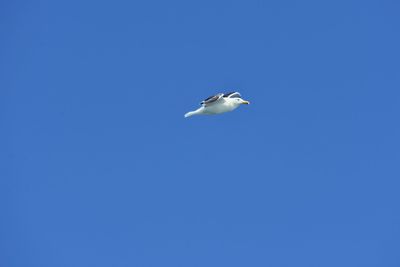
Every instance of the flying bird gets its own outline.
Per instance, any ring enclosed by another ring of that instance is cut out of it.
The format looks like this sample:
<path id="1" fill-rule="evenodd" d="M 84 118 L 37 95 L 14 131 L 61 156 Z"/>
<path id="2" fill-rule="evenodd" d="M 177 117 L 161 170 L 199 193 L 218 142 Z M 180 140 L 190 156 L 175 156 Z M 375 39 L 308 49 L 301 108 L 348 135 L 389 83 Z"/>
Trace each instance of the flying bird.
<path id="1" fill-rule="evenodd" d="M 220 93 L 209 97 L 204 100 L 200 103 L 201 107 L 194 111 L 187 112 L 184 116 L 186 118 L 195 115 L 207 115 L 218 114 L 227 112 L 232 111 L 237 108 L 242 104 L 250 104 L 250 102 L 242 99 L 239 92 L 230 92 L 228 93 Z"/>

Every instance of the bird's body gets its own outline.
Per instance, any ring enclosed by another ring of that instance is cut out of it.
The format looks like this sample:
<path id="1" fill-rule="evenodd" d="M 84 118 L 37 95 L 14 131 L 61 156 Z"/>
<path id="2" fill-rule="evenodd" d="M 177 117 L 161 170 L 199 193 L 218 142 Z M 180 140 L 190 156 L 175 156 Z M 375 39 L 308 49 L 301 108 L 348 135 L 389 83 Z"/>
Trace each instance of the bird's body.
<path id="1" fill-rule="evenodd" d="M 184 117 L 189 117 L 195 115 L 210 115 L 223 113 L 227 112 L 232 111 L 237 108 L 242 104 L 249 104 L 249 102 L 242 99 L 240 94 L 237 92 L 231 92 L 225 94 L 221 93 L 210 97 L 201 102 L 201 107 L 197 110 L 186 113 Z"/>

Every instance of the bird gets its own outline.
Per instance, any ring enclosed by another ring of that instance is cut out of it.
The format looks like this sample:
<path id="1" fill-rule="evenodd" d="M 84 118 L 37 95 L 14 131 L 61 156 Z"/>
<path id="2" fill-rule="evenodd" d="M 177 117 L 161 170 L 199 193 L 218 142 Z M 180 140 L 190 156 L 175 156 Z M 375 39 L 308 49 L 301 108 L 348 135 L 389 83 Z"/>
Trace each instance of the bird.
<path id="1" fill-rule="evenodd" d="M 211 115 L 223 113 L 227 112 L 232 111 L 237 108 L 241 105 L 244 104 L 248 105 L 250 102 L 242 99 L 240 92 L 230 92 L 228 93 L 219 93 L 215 95 L 209 97 L 204 100 L 200 103 L 201 107 L 196 110 L 188 112 L 183 116 L 186 118 L 195 115 Z"/>

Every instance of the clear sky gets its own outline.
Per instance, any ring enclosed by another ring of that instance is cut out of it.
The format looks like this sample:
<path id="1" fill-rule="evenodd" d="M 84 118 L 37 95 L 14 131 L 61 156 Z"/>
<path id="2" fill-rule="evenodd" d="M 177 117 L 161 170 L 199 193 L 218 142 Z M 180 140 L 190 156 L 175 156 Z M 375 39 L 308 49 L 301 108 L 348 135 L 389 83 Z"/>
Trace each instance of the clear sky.
<path id="1" fill-rule="evenodd" d="M 400 124 L 400 33 L 400 1 L 175 1 L 44 1 L 3 1 L 0 10 L 0 123 L 1 128 L 0 207 L 0 265 L 6 267 L 201 266 L 281 266 L 311 267 L 400 266 Z M 197 107 L 202 99 L 215 93 L 238 90 L 252 104 L 223 115 L 183 118 L 184 113 Z"/>

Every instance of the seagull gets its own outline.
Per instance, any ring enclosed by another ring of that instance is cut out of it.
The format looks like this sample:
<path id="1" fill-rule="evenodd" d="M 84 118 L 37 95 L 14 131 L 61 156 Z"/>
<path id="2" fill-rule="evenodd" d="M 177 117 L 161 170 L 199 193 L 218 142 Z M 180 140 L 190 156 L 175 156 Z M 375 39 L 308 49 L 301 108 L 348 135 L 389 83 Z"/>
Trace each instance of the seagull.
<path id="1" fill-rule="evenodd" d="M 239 92 L 231 92 L 227 93 L 219 93 L 215 95 L 209 97 L 204 100 L 200 103 L 201 107 L 194 111 L 189 112 L 184 115 L 185 118 L 195 115 L 207 115 L 218 114 L 227 112 L 232 111 L 237 108 L 242 104 L 250 104 L 250 102 L 242 99 Z"/>

